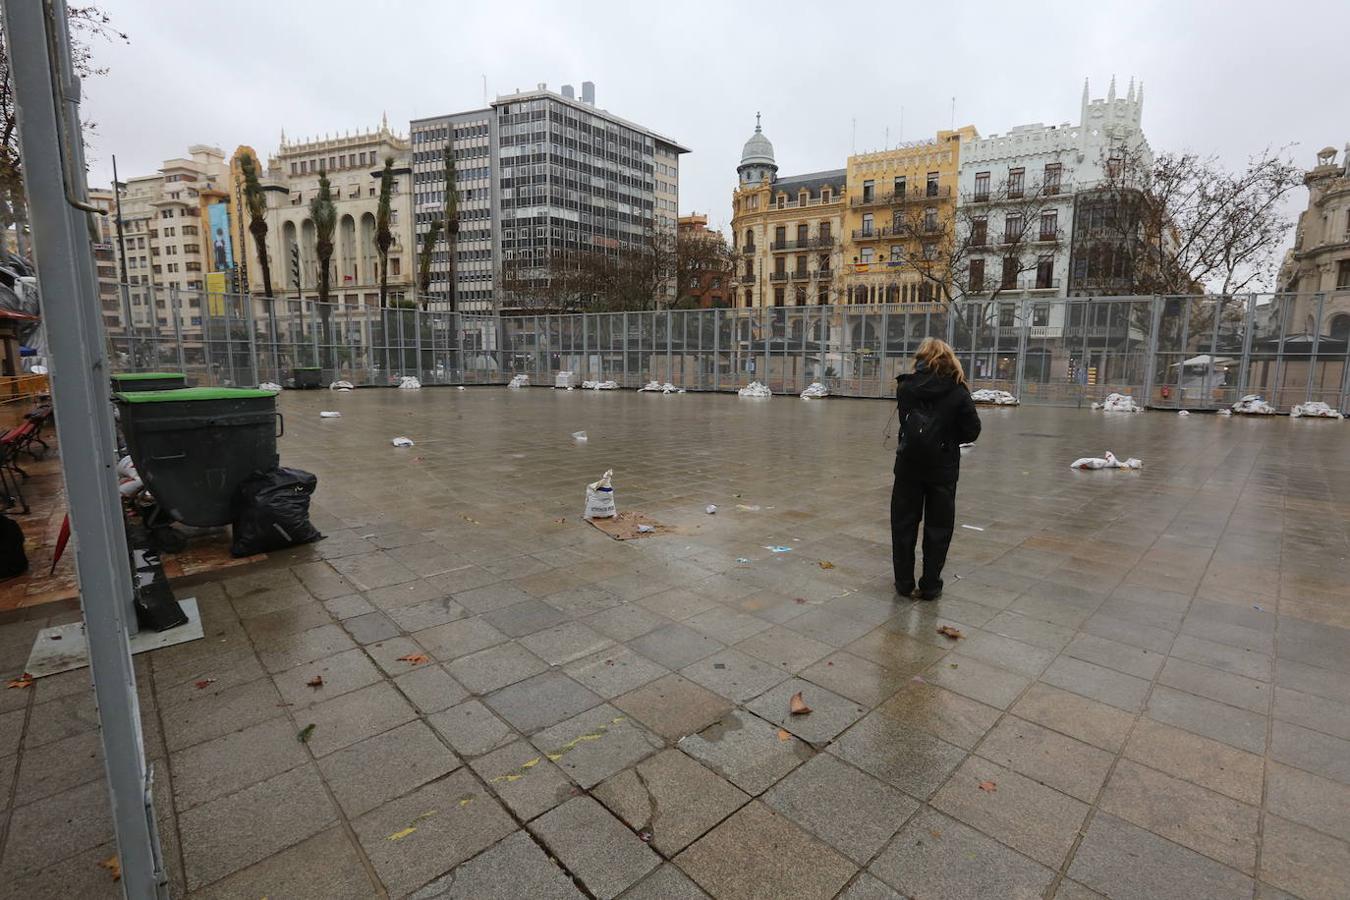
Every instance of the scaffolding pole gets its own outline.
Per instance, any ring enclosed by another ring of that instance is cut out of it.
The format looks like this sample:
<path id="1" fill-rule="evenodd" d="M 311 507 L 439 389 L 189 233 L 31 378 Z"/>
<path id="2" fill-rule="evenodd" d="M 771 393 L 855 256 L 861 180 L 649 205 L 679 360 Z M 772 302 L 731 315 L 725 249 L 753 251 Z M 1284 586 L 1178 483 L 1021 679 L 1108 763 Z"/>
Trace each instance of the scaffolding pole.
<path id="1" fill-rule="evenodd" d="M 87 201 L 79 110 L 79 82 L 72 72 L 65 0 L 4 0 L 4 23 L 10 56 L 35 253 L 46 321 L 58 325 L 48 329 L 52 360 L 51 380 L 72 529 L 77 539 L 77 569 L 114 826 L 122 872 L 121 888 L 127 898 L 167 898 L 167 885 L 154 818 L 128 634 L 135 628 L 132 582 L 114 466 L 113 422 L 108 397 L 109 368 L 91 246 L 91 206 Z"/>

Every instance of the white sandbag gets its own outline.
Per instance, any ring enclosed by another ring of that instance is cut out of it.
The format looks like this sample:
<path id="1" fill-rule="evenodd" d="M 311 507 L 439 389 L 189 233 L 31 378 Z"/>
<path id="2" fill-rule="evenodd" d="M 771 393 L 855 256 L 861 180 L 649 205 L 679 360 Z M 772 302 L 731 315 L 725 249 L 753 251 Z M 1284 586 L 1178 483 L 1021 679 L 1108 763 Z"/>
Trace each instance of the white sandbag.
<path id="1" fill-rule="evenodd" d="M 258 385 L 258 389 L 266 391 L 279 392 L 283 389 L 281 385 L 271 382 L 265 382 Z"/>
<path id="2" fill-rule="evenodd" d="M 616 516 L 616 506 L 612 484 L 612 470 L 607 470 L 598 481 L 587 485 L 584 518 L 588 519 L 599 518 L 610 518 Z"/>
<path id="3" fill-rule="evenodd" d="M 1111 451 L 1106 451 L 1104 457 L 1094 458 L 1080 458 L 1071 463 L 1071 469 L 1093 470 L 1106 469 L 1140 469 L 1142 465 L 1141 459 L 1129 458 L 1120 461 Z"/>
<path id="4" fill-rule="evenodd" d="M 763 384 L 757 381 L 753 381 L 747 386 L 738 391 L 738 395 L 744 398 L 767 399 L 772 397 L 772 392 Z"/>
<path id="5" fill-rule="evenodd" d="M 320 411 L 320 418 L 338 418 L 342 416 L 342 413 L 339 411 Z"/>
<path id="6" fill-rule="evenodd" d="M 402 390 L 420 390 L 422 386 L 420 380 L 413 376 L 402 376 L 399 383 L 398 388 Z"/>
<path id="7" fill-rule="evenodd" d="M 1221 409 L 1217 411 L 1218 415 L 1222 417 L 1230 417 L 1234 414 L 1231 409 Z"/>
<path id="8" fill-rule="evenodd" d="M 1276 415 L 1276 410 L 1259 395 L 1253 394 L 1244 396 L 1232 406 L 1232 413 L 1251 415 Z"/>
<path id="9" fill-rule="evenodd" d="M 1001 405 L 1019 405 L 1020 401 L 1017 397 L 1006 391 L 987 389 L 979 389 L 971 393 L 972 400 L 978 404 Z"/>
<path id="10" fill-rule="evenodd" d="M 329 384 L 329 390 L 351 390 L 355 387 L 351 382 L 344 380 L 336 380 Z"/>
<path id="11" fill-rule="evenodd" d="M 462 391 L 466 390 L 466 388 L 462 385 L 457 387 L 457 390 Z"/>
<path id="12" fill-rule="evenodd" d="M 821 399 L 829 396 L 829 391 L 827 387 L 819 382 L 813 382 L 800 395 L 802 399 Z"/>
<path id="13" fill-rule="evenodd" d="M 684 393 L 684 390 L 678 388 L 670 382 L 663 383 L 656 381 L 651 381 L 637 390 L 640 392 L 647 392 L 667 394 L 678 393 Z"/>
<path id="14" fill-rule="evenodd" d="M 414 446 L 414 442 L 406 437 L 400 436 L 392 439 L 391 443 L 394 447 L 405 448 Z"/>
<path id="15" fill-rule="evenodd" d="M 583 381 L 582 386 L 583 389 L 598 390 L 617 390 L 619 386 L 616 381 L 609 380 L 605 381 Z"/>
<path id="16" fill-rule="evenodd" d="M 513 376 L 508 385 L 508 388 L 514 389 L 518 389 L 530 386 L 529 377 L 524 373 Z"/>
<path id="17" fill-rule="evenodd" d="M 1136 404 L 1132 396 L 1115 393 L 1110 393 L 1102 403 L 1092 403 L 1092 409 L 1107 412 L 1142 412 L 1143 408 Z"/>
<path id="18" fill-rule="evenodd" d="M 588 434 L 584 431 L 573 432 L 571 436 L 574 441 L 579 444 L 586 443 L 588 440 Z"/>
<path id="19" fill-rule="evenodd" d="M 1290 415 L 1295 418 L 1304 417 L 1339 419 L 1343 419 L 1343 414 L 1321 401 L 1312 401 L 1307 403 L 1299 404 L 1292 407 Z"/>
<path id="20" fill-rule="evenodd" d="M 705 507 L 705 513 L 709 515 L 716 515 L 718 508 L 716 505 L 710 504 Z"/>
<path id="21" fill-rule="evenodd" d="M 1178 417 L 1188 417 L 1190 414 L 1190 412 L 1186 410 L 1178 410 Z"/>

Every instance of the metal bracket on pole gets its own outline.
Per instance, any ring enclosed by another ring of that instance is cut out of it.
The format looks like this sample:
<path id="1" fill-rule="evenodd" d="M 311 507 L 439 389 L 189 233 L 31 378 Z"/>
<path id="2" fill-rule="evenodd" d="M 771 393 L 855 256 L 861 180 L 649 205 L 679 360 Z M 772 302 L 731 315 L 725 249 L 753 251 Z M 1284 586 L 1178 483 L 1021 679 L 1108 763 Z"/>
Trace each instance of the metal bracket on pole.
<path id="1" fill-rule="evenodd" d="M 108 397 L 109 369 L 89 231 L 78 101 L 79 83 L 72 70 L 65 0 L 6 0 L 4 14 L 36 260 L 46 322 L 60 324 L 47 330 L 51 353 L 51 379 L 71 526 L 76 537 L 77 569 L 114 826 L 126 898 L 167 898 L 167 885 L 154 818 L 128 634 L 135 626 L 132 580 L 116 478 L 112 415 Z"/>

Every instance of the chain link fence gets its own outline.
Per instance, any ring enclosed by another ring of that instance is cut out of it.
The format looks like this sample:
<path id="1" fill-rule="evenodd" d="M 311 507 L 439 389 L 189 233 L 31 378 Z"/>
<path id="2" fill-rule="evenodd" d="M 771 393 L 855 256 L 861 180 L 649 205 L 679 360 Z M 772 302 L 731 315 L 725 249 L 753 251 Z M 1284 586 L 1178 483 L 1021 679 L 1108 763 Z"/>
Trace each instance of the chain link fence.
<path id="1" fill-rule="evenodd" d="M 896 375 L 908 370 L 920 341 L 933 335 L 954 346 L 974 387 L 1005 390 L 1030 403 L 1081 404 L 1119 391 L 1153 407 L 1201 409 L 1227 407 L 1246 394 L 1259 394 L 1281 411 L 1314 399 L 1344 411 L 1350 401 L 1350 292 L 1329 294 L 966 300 L 956 305 L 924 304 L 494 316 L 353 305 L 320 304 L 312 300 L 159 290 L 142 285 L 122 287 L 123 312 L 108 330 L 117 371 L 181 370 L 199 385 L 289 384 L 296 368 L 319 366 L 324 384 L 341 378 L 359 386 L 390 386 L 409 374 L 427 385 L 502 384 L 523 373 L 535 384 L 554 384 L 559 373 L 571 372 L 574 382 L 611 380 L 631 389 L 655 380 L 694 391 L 731 391 L 758 380 L 777 393 L 796 393 L 820 381 L 836 396 L 890 397 Z"/>

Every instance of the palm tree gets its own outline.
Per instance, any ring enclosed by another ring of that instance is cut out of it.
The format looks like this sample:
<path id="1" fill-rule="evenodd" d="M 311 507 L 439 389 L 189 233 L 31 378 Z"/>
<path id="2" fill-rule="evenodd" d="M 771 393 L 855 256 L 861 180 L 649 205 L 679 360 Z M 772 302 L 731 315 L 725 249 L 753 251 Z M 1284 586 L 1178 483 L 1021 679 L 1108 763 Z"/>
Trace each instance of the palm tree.
<path id="1" fill-rule="evenodd" d="M 424 233 L 419 262 L 418 288 L 422 296 L 422 308 L 426 311 L 428 304 L 428 297 L 431 278 L 431 270 L 432 254 L 442 226 L 441 222 L 437 220 L 431 223 L 428 231 Z"/>
<path id="2" fill-rule="evenodd" d="M 273 297 L 269 257 L 267 252 L 266 239 L 268 228 L 266 220 L 267 204 L 265 195 L 258 179 L 257 166 L 252 154 L 245 152 L 236 155 L 240 171 L 244 178 L 244 198 L 250 219 L 248 229 L 254 238 L 264 285 L 264 294 L 269 300 Z"/>
<path id="3" fill-rule="evenodd" d="M 381 262 L 380 283 L 380 308 L 387 307 L 388 254 L 393 238 L 390 228 L 392 187 L 393 181 L 393 157 L 387 157 L 381 176 L 380 191 L 376 222 L 376 243 Z"/>
<path id="4" fill-rule="evenodd" d="M 459 228 L 459 220 L 457 208 L 457 194 L 453 148 L 448 140 L 444 151 L 445 169 L 445 198 L 444 202 L 445 220 L 444 228 L 448 245 L 449 299 L 449 311 L 453 313 L 457 309 L 456 287 L 456 261 L 457 239 Z"/>
<path id="5" fill-rule="evenodd" d="M 316 237 L 316 253 L 319 263 L 319 302 L 325 304 L 329 302 L 330 282 L 330 263 L 334 248 L 333 240 L 336 224 L 336 208 L 332 197 L 330 183 L 325 172 L 321 170 L 319 180 L 319 192 L 310 202 L 310 214 L 314 224 Z"/>

